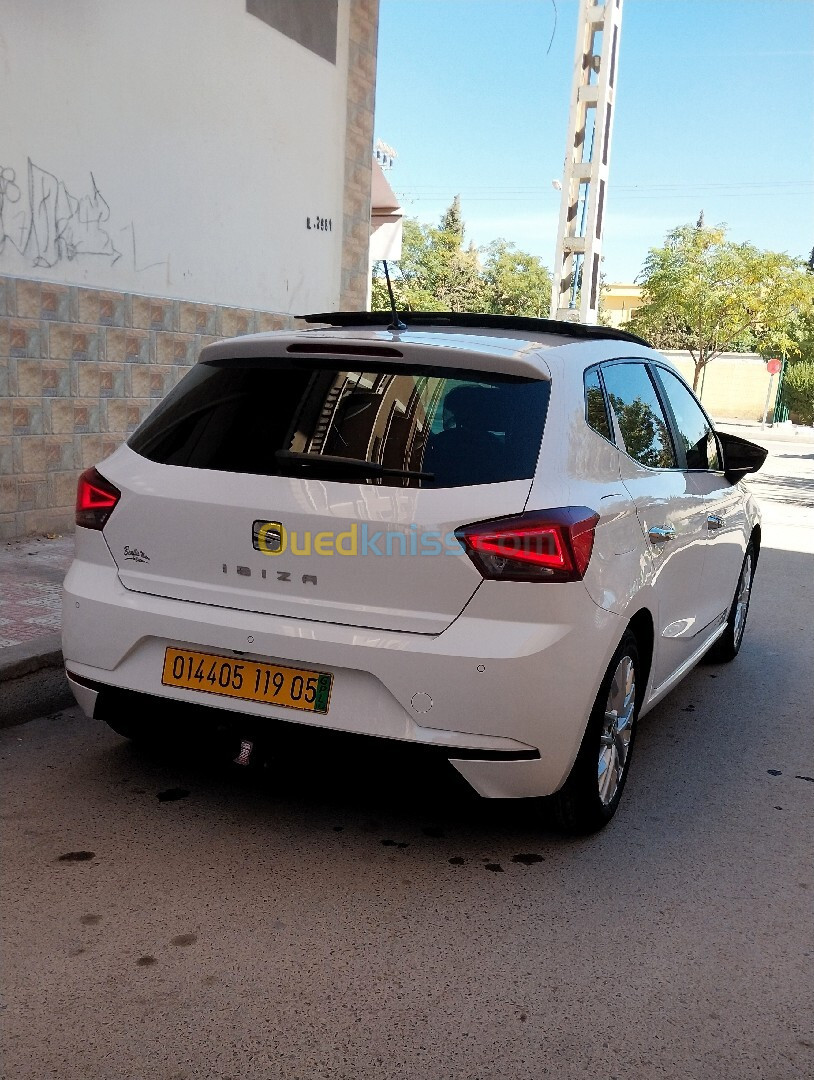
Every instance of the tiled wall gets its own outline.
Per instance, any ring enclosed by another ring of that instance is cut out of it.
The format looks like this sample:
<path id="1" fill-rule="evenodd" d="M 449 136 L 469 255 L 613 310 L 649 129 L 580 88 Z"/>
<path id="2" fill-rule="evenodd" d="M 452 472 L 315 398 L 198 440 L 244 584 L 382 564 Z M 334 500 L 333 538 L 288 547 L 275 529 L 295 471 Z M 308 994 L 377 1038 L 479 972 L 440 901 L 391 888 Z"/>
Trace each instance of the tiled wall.
<path id="1" fill-rule="evenodd" d="M 0 276 L 0 539 L 72 528 L 77 473 L 107 457 L 172 387 L 195 360 L 202 346 L 216 338 L 291 326 L 291 317 L 272 313 L 55 284 Z"/>

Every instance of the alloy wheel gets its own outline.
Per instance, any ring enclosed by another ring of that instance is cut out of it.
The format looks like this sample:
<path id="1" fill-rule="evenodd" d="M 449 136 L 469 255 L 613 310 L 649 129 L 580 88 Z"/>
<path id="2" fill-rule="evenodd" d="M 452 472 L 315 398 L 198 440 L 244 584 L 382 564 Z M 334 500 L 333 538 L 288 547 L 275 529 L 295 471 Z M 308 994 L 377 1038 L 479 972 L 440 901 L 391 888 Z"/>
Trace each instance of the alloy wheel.
<path id="1" fill-rule="evenodd" d="M 630 748 L 633 718 L 636 704 L 635 666 L 631 657 L 625 654 L 620 659 L 610 684 L 601 733 L 598 766 L 598 787 L 600 800 L 605 807 L 613 801 L 622 780 Z"/>
<path id="2" fill-rule="evenodd" d="M 751 552 L 747 551 L 742 570 L 735 599 L 735 606 L 733 624 L 734 631 L 733 635 L 735 648 L 739 648 L 744 631 L 750 598 L 752 579 L 752 561 Z"/>

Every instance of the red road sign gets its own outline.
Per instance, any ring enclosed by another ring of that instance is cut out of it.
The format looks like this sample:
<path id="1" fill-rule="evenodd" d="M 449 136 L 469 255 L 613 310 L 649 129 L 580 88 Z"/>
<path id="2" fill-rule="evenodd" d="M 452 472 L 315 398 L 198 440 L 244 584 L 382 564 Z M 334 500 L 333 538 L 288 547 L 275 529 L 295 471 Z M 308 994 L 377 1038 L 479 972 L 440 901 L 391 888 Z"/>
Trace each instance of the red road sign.
<path id="1" fill-rule="evenodd" d="M 770 375 L 774 375 L 780 372 L 781 364 L 781 360 L 777 358 L 773 358 L 768 361 L 767 366 L 767 370 Z"/>

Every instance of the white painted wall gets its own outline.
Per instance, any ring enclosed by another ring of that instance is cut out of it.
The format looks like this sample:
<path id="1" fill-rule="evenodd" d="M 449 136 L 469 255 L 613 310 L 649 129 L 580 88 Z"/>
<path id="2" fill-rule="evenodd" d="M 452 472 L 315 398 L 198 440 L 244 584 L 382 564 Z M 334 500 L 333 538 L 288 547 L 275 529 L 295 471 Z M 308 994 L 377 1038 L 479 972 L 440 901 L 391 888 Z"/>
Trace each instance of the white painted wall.
<path id="1" fill-rule="evenodd" d="M 294 313 L 338 307 L 341 258 L 349 4 L 340 0 L 337 65 L 324 60 L 246 13 L 244 0 L 2 0 L 0 42 L 0 273 L 62 282 Z M 61 227 L 74 209 L 66 235 L 80 250 L 71 258 L 46 239 L 56 217 Z M 36 244 L 24 245 L 31 221 L 29 160 L 45 173 L 32 172 Z M 330 219 L 332 231 L 306 228 L 308 217 Z"/>

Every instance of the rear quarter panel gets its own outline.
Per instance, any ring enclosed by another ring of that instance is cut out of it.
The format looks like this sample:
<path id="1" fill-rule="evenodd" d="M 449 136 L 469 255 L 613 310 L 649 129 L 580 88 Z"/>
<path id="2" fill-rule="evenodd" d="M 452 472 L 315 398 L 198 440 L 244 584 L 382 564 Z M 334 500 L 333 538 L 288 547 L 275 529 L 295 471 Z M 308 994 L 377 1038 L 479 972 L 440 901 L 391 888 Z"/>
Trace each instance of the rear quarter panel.
<path id="1" fill-rule="evenodd" d="M 567 505 L 587 507 L 600 515 L 592 555 L 584 581 L 585 588 L 597 606 L 619 614 L 632 613 L 642 605 L 638 595 L 648 586 L 651 573 L 651 560 L 633 502 L 621 479 L 620 453 L 615 446 L 588 426 L 585 419 L 583 375 L 585 368 L 609 358 L 608 342 L 564 346 L 545 353 L 551 375 L 551 395 L 538 466 L 527 506 L 531 510 Z"/>

